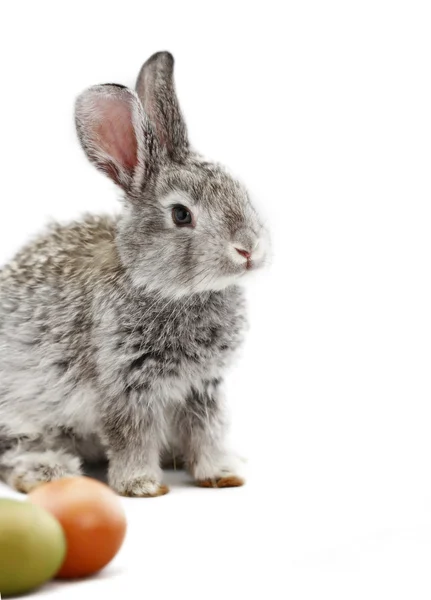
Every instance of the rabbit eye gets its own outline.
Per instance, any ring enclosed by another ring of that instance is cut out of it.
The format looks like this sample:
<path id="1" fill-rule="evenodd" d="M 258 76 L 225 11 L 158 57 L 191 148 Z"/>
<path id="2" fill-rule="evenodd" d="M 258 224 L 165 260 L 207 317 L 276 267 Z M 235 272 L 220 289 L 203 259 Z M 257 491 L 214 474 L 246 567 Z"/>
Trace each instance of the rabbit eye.
<path id="1" fill-rule="evenodd" d="M 172 218 L 174 222 L 178 226 L 185 226 L 192 225 L 193 221 L 192 213 L 185 207 L 181 205 L 173 206 L 172 213 Z"/>

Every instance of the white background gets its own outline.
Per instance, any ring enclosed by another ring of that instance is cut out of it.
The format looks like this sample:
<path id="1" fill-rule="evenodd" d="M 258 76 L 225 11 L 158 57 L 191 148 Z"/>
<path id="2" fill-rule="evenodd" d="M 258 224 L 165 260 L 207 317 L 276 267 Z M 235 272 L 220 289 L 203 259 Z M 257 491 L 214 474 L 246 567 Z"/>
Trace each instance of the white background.
<path id="1" fill-rule="evenodd" d="M 166 475 L 172 493 L 155 500 L 123 500 L 129 516 L 129 536 L 117 560 L 96 580 L 44 588 L 39 597 L 111 597 L 114 593 L 142 598 L 206 598 L 343 599 L 429 598 L 431 593 L 431 288 L 430 283 L 431 201 L 431 21 L 427 1 L 340 1 L 190 2 L 186 1 L 46 2 L 5 2 L 1 8 L 0 156 L 1 160 L 0 261 L 4 262 L 50 218 L 67 219 L 89 212 L 117 210 L 115 188 L 87 163 L 76 141 L 73 123 L 73 100 L 86 86 L 112 81 L 132 86 L 142 62 L 153 52 L 168 49 L 175 55 L 177 88 L 194 147 L 227 165 L 247 183 L 271 228 L 274 247 L 274 265 L 249 285 L 251 329 L 241 360 L 228 379 L 235 445 L 248 459 L 248 486 L 235 490 L 202 490 L 191 487 L 185 474 Z"/>

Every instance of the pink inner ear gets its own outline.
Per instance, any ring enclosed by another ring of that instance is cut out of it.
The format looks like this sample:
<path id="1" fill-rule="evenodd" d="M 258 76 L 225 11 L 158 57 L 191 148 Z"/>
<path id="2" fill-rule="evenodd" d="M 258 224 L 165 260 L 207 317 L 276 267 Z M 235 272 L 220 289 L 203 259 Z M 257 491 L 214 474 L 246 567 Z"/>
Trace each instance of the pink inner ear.
<path id="1" fill-rule="evenodd" d="M 96 110 L 98 114 L 98 119 L 94 126 L 94 131 L 101 149 L 118 163 L 126 170 L 132 172 L 137 165 L 138 161 L 136 136 L 132 120 L 132 107 L 130 102 L 124 98 L 98 98 Z"/>

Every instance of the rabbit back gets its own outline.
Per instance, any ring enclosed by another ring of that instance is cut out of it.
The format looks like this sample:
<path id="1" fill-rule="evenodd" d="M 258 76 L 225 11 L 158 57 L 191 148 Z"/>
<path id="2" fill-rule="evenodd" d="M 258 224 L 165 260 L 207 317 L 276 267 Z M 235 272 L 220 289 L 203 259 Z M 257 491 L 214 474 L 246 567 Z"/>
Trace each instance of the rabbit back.
<path id="1" fill-rule="evenodd" d="M 79 421 L 81 430 L 91 432 L 95 425 L 95 394 L 90 340 L 92 324 L 91 305 L 91 291 L 103 275 L 103 267 L 115 253 L 115 220 L 110 218 L 87 217 L 84 221 L 67 226 L 52 225 L 47 233 L 38 237 L 19 252 L 15 258 L 0 271 L 0 422 L 15 434 L 37 435 L 41 431 L 53 430 L 57 426 L 74 427 Z M 115 261 L 111 259 L 111 269 Z"/>

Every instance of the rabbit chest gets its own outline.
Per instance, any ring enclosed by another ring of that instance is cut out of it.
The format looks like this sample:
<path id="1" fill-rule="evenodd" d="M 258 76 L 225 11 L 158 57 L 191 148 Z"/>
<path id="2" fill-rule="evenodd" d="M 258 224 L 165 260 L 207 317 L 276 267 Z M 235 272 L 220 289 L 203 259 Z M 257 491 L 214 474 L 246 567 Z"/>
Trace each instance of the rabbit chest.
<path id="1" fill-rule="evenodd" d="M 131 304 L 124 301 L 113 303 L 104 298 L 101 304 L 95 339 L 95 353 L 98 364 L 97 370 L 106 385 L 120 389 L 141 391 L 148 394 L 155 393 L 159 396 L 169 395 L 182 397 L 190 387 L 220 377 L 241 342 L 246 324 L 243 295 L 241 288 L 233 287 L 226 290 L 173 301 L 156 299 L 151 297 L 138 298 Z"/>

